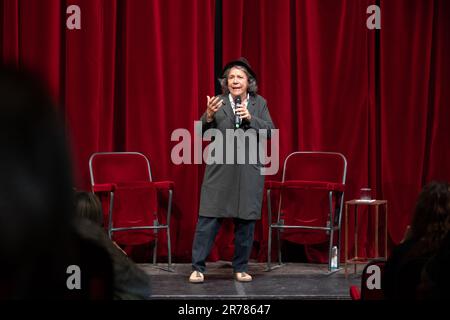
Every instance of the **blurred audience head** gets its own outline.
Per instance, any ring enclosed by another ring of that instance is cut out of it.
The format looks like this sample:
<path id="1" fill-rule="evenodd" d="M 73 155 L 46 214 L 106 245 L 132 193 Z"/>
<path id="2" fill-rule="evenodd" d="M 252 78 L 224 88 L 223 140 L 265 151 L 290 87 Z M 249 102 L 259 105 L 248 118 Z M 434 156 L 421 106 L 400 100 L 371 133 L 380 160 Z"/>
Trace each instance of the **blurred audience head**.
<path id="1" fill-rule="evenodd" d="M 71 223 L 72 213 L 72 184 L 71 171 L 64 133 L 55 107 L 41 81 L 29 74 L 6 67 L 0 67 L 0 147 L 2 151 L 0 162 L 0 248 L 2 259 L 12 262 L 23 259 L 23 249 L 30 253 L 42 251 L 43 247 L 54 245 L 54 239 L 64 234 Z"/>
<path id="2" fill-rule="evenodd" d="M 110 296 L 110 257 L 94 244 L 83 242 L 75 232 L 74 227 L 73 195 L 71 169 L 65 136 L 57 111 L 41 81 L 28 73 L 6 67 L 0 67 L 0 147 L 2 151 L 0 159 L 0 299 L 79 299 L 104 298 Z M 82 290 L 69 290 L 66 282 L 68 278 L 67 270 L 70 265 L 78 265 L 83 271 Z"/>
<path id="3" fill-rule="evenodd" d="M 100 201 L 94 193 L 82 191 L 75 192 L 74 207 L 76 217 L 80 218 L 87 219 L 100 226 L 103 226 L 103 219 L 102 206 Z"/>
<path id="4" fill-rule="evenodd" d="M 411 226 L 411 237 L 415 240 L 420 240 L 423 244 L 423 248 L 432 252 L 436 251 L 450 230 L 450 186 L 448 182 L 441 182 L 433 181 L 424 187 L 418 198 Z"/>

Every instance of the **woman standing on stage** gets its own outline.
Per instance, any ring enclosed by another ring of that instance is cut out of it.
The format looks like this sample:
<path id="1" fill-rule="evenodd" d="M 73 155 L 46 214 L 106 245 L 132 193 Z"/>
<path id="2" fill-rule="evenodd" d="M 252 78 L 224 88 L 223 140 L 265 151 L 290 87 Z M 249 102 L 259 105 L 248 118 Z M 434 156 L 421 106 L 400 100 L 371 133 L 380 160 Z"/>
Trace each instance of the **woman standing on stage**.
<path id="1" fill-rule="evenodd" d="M 202 186 L 198 221 L 193 244 L 192 257 L 192 265 L 193 271 L 188 281 L 194 283 L 203 283 L 206 269 L 205 263 L 224 218 L 234 218 L 234 242 L 235 250 L 232 264 L 236 280 L 246 282 L 251 281 L 252 277 L 248 273 L 248 262 L 252 249 L 255 223 L 261 216 L 261 210 L 264 182 L 264 177 L 261 173 L 262 166 L 259 160 L 255 163 L 248 162 L 250 152 L 256 152 L 257 147 L 251 145 L 245 152 L 245 162 L 241 164 L 236 162 L 223 164 L 214 163 L 207 165 Z M 201 119 L 204 132 L 212 127 L 218 130 L 225 136 L 226 129 L 244 130 L 248 133 L 257 135 L 255 142 L 258 138 L 258 130 L 263 129 L 269 130 L 274 128 L 265 99 L 256 93 L 257 89 L 256 75 L 245 58 L 240 58 L 225 65 L 222 74 L 221 82 L 223 94 L 214 98 L 207 97 L 207 108 Z M 234 146 L 234 156 L 243 151 L 238 147 Z M 222 159 L 226 159 L 226 147 Z"/>

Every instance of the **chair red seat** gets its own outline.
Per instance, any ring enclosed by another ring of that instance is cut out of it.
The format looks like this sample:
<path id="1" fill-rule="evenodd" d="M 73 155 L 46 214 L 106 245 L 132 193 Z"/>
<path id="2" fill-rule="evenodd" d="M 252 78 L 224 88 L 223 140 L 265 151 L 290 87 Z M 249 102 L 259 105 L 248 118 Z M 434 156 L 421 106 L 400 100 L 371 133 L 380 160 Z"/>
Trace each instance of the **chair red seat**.
<path id="1" fill-rule="evenodd" d="M 158 232 L 162 229 L 166 229 L 168 263 L 170 271 L 171 257 L 170 230 L 170 219 L 172 203 L 172 195 L 174 187 L 173 181 L 153 181 L 149 161 L 144 154 L 136 152 L 106 152 L 102 153 L 94 153 L 89 161 L 92 191 L 98 195 L 102 202 L 105 218 L 105 226 L 111 239 L 120 244 L 130 246 L 154 242 L 154 263 L 156 263 Z M 167 205 L 167 216 L 160 213 L 166 209 L 159 205 L 162 194 L 168 194 Z"/>

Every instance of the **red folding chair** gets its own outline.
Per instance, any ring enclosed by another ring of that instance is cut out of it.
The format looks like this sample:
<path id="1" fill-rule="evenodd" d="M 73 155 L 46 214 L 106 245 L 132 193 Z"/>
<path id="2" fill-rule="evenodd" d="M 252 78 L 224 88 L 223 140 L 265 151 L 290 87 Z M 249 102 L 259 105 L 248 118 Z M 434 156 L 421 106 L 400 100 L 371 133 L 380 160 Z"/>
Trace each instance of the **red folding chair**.
<path id="1" fill-rule="evenodd" d="M 149 161 L 143 154 L 136 152 L 105 152 L 103 153 L 94 153 L 90 158 L 89 162 L 92 191 L 98 195 L 101 200 L 107 214 L 105 218 L 105 225 L 110 238 L 120 244 L 127 245 L 138 245 L 154 241 L 153 256 L 153 263 L 156 264 L 157 256 L 158 232 L 161 228 L 166 230 L 167 240 L 168 271 L 172 271 L 171 266 L 170 218 L 172 205 L 173 187 L 174 183 L 171 181 L 153 182 Z M 158 215 L 158 194 L 162 191 L 168 192 L 167 217 Z"/>
<path id="2" fill-rule="evenodd" d="M 272 271 L 271 260 L 272 230 L 276 229 L 278 246 L 278 266 L 282 266 L 281 255 L 281 238 L 300 244 L 315 244 L 329 241 L 328 264 L 328 272 L 339 270 L 339 260 L 342 212 L 343 205 L 347 163 L 346 159 L 341 153 L 327 152 L 293 152 L 286 159 L 284 163 L 282 181 L 267 181 L 266 185 L 267 191 L 268 217 L 268 254 L 267 269 Z M 271 194 L 272 190 L 277 190 L 279 195 L 277 200 L 278 206 L 276 216 L 272 219 Z M 335 232 L 339 240 L 334 243 Z"/>

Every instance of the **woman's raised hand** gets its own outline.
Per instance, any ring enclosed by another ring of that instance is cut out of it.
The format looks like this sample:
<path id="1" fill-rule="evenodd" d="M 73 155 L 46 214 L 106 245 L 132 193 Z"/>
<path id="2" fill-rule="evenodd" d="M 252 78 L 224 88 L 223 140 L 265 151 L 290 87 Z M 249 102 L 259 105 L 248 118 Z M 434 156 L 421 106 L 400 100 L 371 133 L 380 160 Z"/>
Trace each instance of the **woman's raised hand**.
<path id="1" fill-rule="evenodd" d="M 207 122 L 209 122 L 213 121 L 215 113 L 217 112 L 222 105 L 223 101 L 224 100 L 220 99 L 220 96 L 211 97 L 207 96 L 207 111 L 206 109 L 207 117 Z"/>

